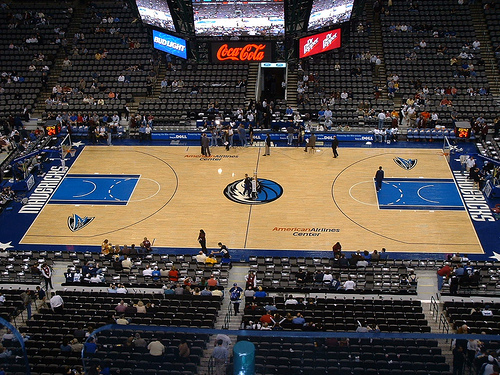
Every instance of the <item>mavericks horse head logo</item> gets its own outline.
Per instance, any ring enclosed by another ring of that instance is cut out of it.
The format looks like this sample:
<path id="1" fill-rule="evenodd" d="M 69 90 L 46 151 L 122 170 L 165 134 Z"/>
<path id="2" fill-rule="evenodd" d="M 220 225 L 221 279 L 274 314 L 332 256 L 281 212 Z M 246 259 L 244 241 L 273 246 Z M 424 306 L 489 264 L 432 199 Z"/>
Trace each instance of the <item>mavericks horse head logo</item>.
<path id="1" fill-rule="evenodd" d="M 417 164 L 417 159 L 406 159 L 399 157 L 395 157 L 393 160 L 397 165 L 406 170 L 410 170 L 414 168 Z"/>
<path id="2" fill-rule="evenodd" d="M 89 224 L 93 221 L 95 217 L 88 217 L 86 216 L 83 218 L 75 214 L 71 215 L 73 216 L 69 216 L 67 221 L 69 229 L 74 232 L 79 230 L 83 228 Z"/>

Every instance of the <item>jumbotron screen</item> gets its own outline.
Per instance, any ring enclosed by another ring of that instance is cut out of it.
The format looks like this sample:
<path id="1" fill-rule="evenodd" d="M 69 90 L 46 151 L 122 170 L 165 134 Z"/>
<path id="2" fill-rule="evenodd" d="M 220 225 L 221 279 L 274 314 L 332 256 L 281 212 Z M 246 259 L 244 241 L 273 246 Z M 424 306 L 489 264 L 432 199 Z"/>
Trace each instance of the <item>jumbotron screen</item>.
<path id="1" fill-rule="evenodd" d="M 352 13 L 354 0 L 313 0 L 312 7 L 308 23 L 308 31 L 310 31 L 338 24 L 349 21 Z"/>
<path id="2" fill-rule="evenodd" d="M 167 0 L 136 0 L 137 7 L 143 23 L 160 28 L 175 32 L 175 28 L 173 20 L 168 5 Z"/>
<path id="3" fill-rule="evenodd" d="M 195 34 L 199 36 L 279 36 L 284 35 L 284 0 L 231 1 L 203 0 L 193 0 L 193 12 L 194 18 Z"/>

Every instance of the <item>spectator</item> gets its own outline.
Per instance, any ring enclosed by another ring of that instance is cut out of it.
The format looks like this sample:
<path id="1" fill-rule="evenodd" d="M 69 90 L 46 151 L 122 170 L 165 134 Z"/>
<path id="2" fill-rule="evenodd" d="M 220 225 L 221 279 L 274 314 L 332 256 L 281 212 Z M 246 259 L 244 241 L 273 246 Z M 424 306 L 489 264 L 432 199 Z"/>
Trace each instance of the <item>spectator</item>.
<path id="1" fill-rule="evenodd" d="M 131 259 L 126 255 L 124 255 L 124 258 L 121 263 L 122 265 L 122 269 L 125 271 L 130 271 L 133 265 Z"/>
<path id="2" fill-rule="evenodd" d="M 213 254 L 209 254 L 205 261 L 205 263 L 209 265 L 213 265 L 217 263 L 217 261 L 214 256 Z"/>
<path id="3" fill-rule="evenodd" d="M 257 286 L 257 279 L 253 270 L 252 271 L 251 269 L 245 277 L 246 285 L 246 290 L 250 286 L 255 289 Z"/>
<path id="4" fill-rule="evenodd" d="M 95 339 L 94 337 L 90 337 L 84 345 L 84 351 L 87 355 L 88 356 L 90 354 L 94 354 L 97 352 L 98 348 L 97 343 L 96 345 Z"/>
<path id="5" fill-rule="evenodd" d="M 65 354 L 72 352 L 72 348 L 70 344 L 69 345 L 69 340 L 66 338 L 64 338 L 61 345 L 60 344 L 60 349 L 62 353 L 67 353 Z"/>
<path id="6" fill-rule="evenodd" d="M 292 323 L 296 325 L 301 325 L 302 327 L 305 323 L 306 322 L 305 319 L 301 313 L 297 313 L 296 317 L 294 319 L 293 317 Z"/>
<path id="7" fill-rule="evenodd" d="M 129 322 L 125 317 L 123 314 L 119 316 L 116 320 L 116 324 L 123 325 L 128 325 L 129 323 Z"/>
<path id="8" fill-rule="evenodd" d="M 151 356 L 158 357 L 163 355 L 165 351 L 165 347 L 158 339 L 154 338 L 153 339 L 147 347 Z"/>
<path id="9" fill-rule="evenodd" d="M 210 287 L 214 287 L 218 285 L 218 282 L 214 275 L 213 274 L 209 277 L 211 278 L 207 281 L 207 285 Z"/>
<path id="10" fill-rule="evenodd" d="M 27 319 L 30 320 L 32 315 L 31 305 L 32 303 L 32 293 L 29 288 L 20 295 L 23 304 L 27 312 Z"/>
<path id="11" fill-rule="evenodd" d="M 185 338 L 182 338 L 180 343 L 178 346 L 178 352 L 179 358 L 181 361 L 182 362 L 189 362 L 190 350 L 188 343 L 187 343 Z"/>
<path id="12" fill-rule="evenodd" d="M 207 256 L 204 252 L 200 250 L 198 254 L 195 257 L 197 263 L 205 263 Z"/>
<path id="13" fill-rule="evenodd" d="M 144 314 L 147 312 L 146 307 L 143 301 L 140 300 L 134 307 L 136 307 L 137 313 Z"/>
<path id="14" fill-rule="evenodd" d="M 172 266 L 171 270 L 169 272 L 168 276 L 170 281 L 176 283 L 179 279 L 179 273 L 175 266 Z"/>
<path id="15" fill-rule="evenodd" d="M 260 298 L 267 297 L 267 293 L 264 291 L 263 290 L 261 286 L 259 286 L 257 291 L 254 293 L 254 297 Z"/>
<path id="16" fill-rule="evenodd" d="M 226 373 L 226 365 L 229 357 L 229 353 L 227 348 L 223 346 L 223 340 L 218 340 L 217 345 L 214 349 L 212 353 L 212 358 L 214 358 L 215 362 L 215 375 L 225 375 Z"/>
<path id="17" fill-rule="evenodd" d="M 344 282 L 343 288 L 347 291 L 354 291 L 356 287 L 356 283 L 352 280 L 351 276 L 348 276 L 348 280 Z"/>
<path id="18" fill-rule="evenodd" d="M 147 347 L 147 344 L 145 339 L 141 338 L 140 333 L 136 333 L 134 339 L 134 347 L 138 348 L 141 347 Z"/>

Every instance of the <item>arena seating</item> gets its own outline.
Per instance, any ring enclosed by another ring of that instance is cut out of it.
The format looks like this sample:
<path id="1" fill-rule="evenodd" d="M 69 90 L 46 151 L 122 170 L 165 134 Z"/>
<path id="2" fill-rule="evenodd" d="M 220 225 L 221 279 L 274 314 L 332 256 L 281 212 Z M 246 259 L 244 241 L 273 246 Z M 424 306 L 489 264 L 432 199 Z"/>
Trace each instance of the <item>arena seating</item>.
<path id="1" fill-rule="evenodd" d="M 402 285 L 400 281 L 401 275 L 407 275 L 410 271 L 409 267 L 374 263 L 366 267 L 354 267 L 341 268 L 336 260 L 332 258 L 260 257 L 250 257 L 251 269 L 255 270 L 258 282 L 266 291 L 298 293 L 305 290 L 319 292 L 332 292 L 330 285 L 314 282 L 313 277 L 317 271 L 328 272 L 335 276 L 340 276 L 340 281 L 345 282 L 349 275 L 357 284 L 356 293 L 381 293 L 404 294 L 416 294 L 416 283 Z M 297 282 L 296 275 L 300 270 L 308 273 L 310 281 L 304 282 Z M 336 293 L 342 293 L 344 290 L 337 290 Z"/>
<path id="2" fill-rule="evenodd" d="M 10 321 L 14 318 L 20 314 L 24 309 L 20 296 L 25 289 L 5 289 L 1 288 L 0 291 L 5 297 L 5 301 L 0 307 L 0 317 L 8 321 Z"/>
<path id="3" fill-rule="evenodd" d="M 430 328 L 425 319 L 420 301 L 406 300 L 368 298 L 364 299 L 344 297 L 326 298 L 316 298 L 304 304 L 286 305 L 284 297 L 261 297 L 245 301 L 245 308 L 242 323 L 245 327 L 251 322 L 259 321 L 260 317 L 265 314 L 264 306 L 271 303 L 278 309 L 273 313 L 277 313 L 284 317 L 294 317 L 300 312 L 305 319 L 307 326 L 295 325 L 287 320 L 281 324 L 284 329 L 330 331 L 355 331 L 360 322 L 365 322 L 372 327 L 378 325 L 381 331 L 386 332 L 430 332 Z M 258 306 L 248 306 L 252 301 Z"/>
<path id="4" fill-rule="evenodd" d="M 122 298 L 131 306 L 141 300 L 147 305 L 152 304 L 145 314 L 135 313 L 131 310 L 124 315 L 132 325 L 145 325 L 214 328 L 214 323 L 222 301 L 217 297 L 187 296 L 165 296 L 161 294 L 140 294 L 129 293 L 125 295 L 94 292 L 63 291 L 59 293 L 64 301 L 64 312 L 59 315 L 46 308 L 40 308 L 34 319 L 27 322 L 27 326 L 21 328 L 20 330 L 31 337 L 26 343 L 29 357 L 32 359 L 33 373 L 61 373 L 65 365 L 73 365 L 81 363 L 80 353 L 72 353 L 65 355 L 61 354 L 60 346 L 64 338 L 72 339 L 74 331 L 78 328 L 91 326 L 95 329 L 113 322 L 112 316 L 117 314 L 114 309 Z M 122 331 L 99 334 L 97 341 L 103 351 L 97 355 L 96 359 L 108 358 L 106 352 L 113 352 L 121 349 L 122 344 L 135 332 L 126 332 L 126 325 Z M 138 350 L 127 353 L 126 366 L 124 356 L 116 357 L 112 364 L 123 372 L 128 373 L 127 368 L 148 368 L 145 363 L 140 362 L 145 359 L 143 351 Z M 193 363 L 198 363 L 196 357 L 202 348 L 206 347 L 207 335 L 183 335 L 195 348 L 193 352 Z M 160 337 L 165 346 L 169 347 L 178 344 L 177 335 L 170 333 L 159 333 L 154 335 Z M 144 339 L 152 336 L 146 328 L 141 333 Z M 174 354 L 169 348 L 167 357 Z"/>
<path id="5" fill-rule="evenodd" d="M 475 50 L 470 46 L 475 39 L 475 32 L 468 6 L 459 6 L 455 1 L 449 0 L 438 5 L 430 2 L 421 3 L 418 10 L 413 9 L 406 4 L 400 3 L 394 5 L 388 14 L 382 18 L 382 24 L 385 60 L 388 75 L 397 74 L 399 78 L 399 92 L 404 100 L 427 87 L 430 91 L 425 106 L 419 106 L 418 111 L 436 112 L 439 116 L 439 125 L 451 126 L 451 112 L 456 111 L 459 119 L 466 120 L 482 115 L 489 123 L 496 115 L 496 105 L 491 95 L 481 95 L 477 94 L 481 87 L 488 89 L 488 82 L 484 69 L 484 63 L 479 50 Z M 455 96 L 447 95 L 452 101 L 453 106 L 439 106 L 443 95 L 435 94 L 434 89 L 453 87 L 459 89 Z M 465 62 L 473 65 L 475 73 L 462 72 L 461 65 Z M 458 57 L 463 51 L 473 58 L 458 58 L 458 62 L 451 66 L 450 59 Z M 398 31 L 395 27 L 405 25 L 409 28 L 408 31 Z M 422 48 L 418 45 L 423 39 L 426 43 L 426 47 Z M 443 54 L 437 52 L 441 47 L 447 47 Z M 473 94 L 466 92 L 470 87 L 474 90 Z"/>
<path id="6" fill-rule="evenodd" d="M 496 3 L 492 3 L 486 0 L 483 0 L 482 3 L 484 13 L 486 21 L 486 25 L 492 44 L 493 50 L 495 53 L 498 68 L 500 65 L 500 22 L 499 24 L 500 16 L 500 9 L 496 6 L 491 5 L 497 5 Z"/>
<path id="7" fill-rule="evenodd" d="M 138 109 L 140 113 L 150 114 L 155 117 L 155 130 L 162 129 L 167 126 L 178 125 L 181 120 L 183 124 L 187 118 L 193 119 L 203 112 L 208 118 L 210 105 L 214 103 L 214 111 L 211 115 L 230 116 L 239 108 L 246 108 L 246 86 L 238 86 L 239 82 L 248 78 L 248 64 L 230 64 L 222 65 L 203 63 L 197 64 L 187 64 L 184 70 L 181 64 L 174 65 L 172 69 L 167 71 L 164 79 L 168 82 L 168 86 L 162 88 L 158 99 L 151 99 L 141 102 Z M 193 90 L 194 85 L 198 85 L 199 91 L 195 94 Z M 175 85 L 182 81 L 181 87 Z"/>
<path id="8" fill-rule="evenodd" d="M 496 335 L 500 334 L 500 320 L 499 316 L 500 308 L 500 304 L 496 303 L 475 302 L 459 301 L 446 301 L 444 304 L 443 309 L 449 321 L 454 326 L 455 330 L 465 324 L 469 327 L 469 332 L 478 334 L 482 333 Z M 492 314 L 490 315 L 481 313 L 487 305 Z"/>
<path id="9" fill-rule="evenodd" d="M 29 111 L 33 108 L 37 97 L 43 87 L 42 76 L 45 72 L 48 76 L 58 53 L 62 48 L 62 39 L 70 24 L 72 14 L 68 11 L 69 5 L 63 2 L 47 4 L 30 4 L 28 13 L 24 3 L 20 2 L 13 2 L 8 8 L 0 8 L 0 47 L 2 51 L 0 58 L 2 72 L 0 100 L 0 116 L 5 117 L 12 115 L 22 115 L 25 108 Z M 35 67 L 30 70 L 31 64 Z"/>
<path id="10" fill-rule="evenodd" d="M 354 33 L 350 36 L 350 44 L 342 51 L 335 51 L 329 55 L 318 55 L 301 71 L 297 72 L 300 81 L 304 73 L 314 75 L 315 81 L 308 80 L 309 89 L 307 93 L 310 102 L 298 106 L 298 110 L 302 113 L 309 113 L 312 119 L 317 119 L 318 111 L 322 108 L 330 107 L 333 114 L 332 121 L 334 126 L 358 126 L 359 120 L 364 115 L 360 108 L 362 104 L 367 105 L 371 108 L 381 108 L 387 110 L 392 109 L 394 105 L 392 100 L 383 99 L 375 100 L 370 60 L 362 56 L 369 51 L 369 32 Z M 328 99 L 335 96 L 335 103 L 331 106 L 321 104 L 321 98 Z M 348 100 L 340 100 L 340 94 L 344 91 L 349 94 Z M 353 74 L 353 69 L 360 68 L 360 74 Z"/>
<path id="11" fill-rule="evenodd" d="M 168 278 L 160 277 L 156 280 L 150 276 L 143 276 L 143 270 L 148 266 L 152 269 L 156 267 L 160 270 L 170 270 L 174 265 L 179 272 L 180 278 L 189 277 L 193 280 L 203 278 L 208 279 L 212 274 L 217 278 L 219 287 L 223 287 L 227 286 L 228 274 L 231 264 L 222 262 L 221 256 L 215 256 L 218 262 L 215 264 L 198 263 L 193 255 L 168 255 L 150 254 L 142 256 L 130 257 L 134 265 L 130 271 L 121 269 L 121 262 L 116 262 L 99 254 L 88 253 L 86 257 L 72 259 L 73 266 L 69 268 L 67 272 L 70 278 L 75 272 L 81 272 L 84 265 L 88 262 L 98 262 L 99 266 L 102 269 L 106 282 L 100 286 L 107 286 L 111 283 L 121 283 L 128 287 L 132 287 L 136 288 L 143 287 L 160 287 L 165 284 L 169 285 Z M 83 277 L 77 283 L 69 281 L 64 285 L 90 285 Z"/>
<path id="12" fill-rule="evenodd" d="M 336 340 L 329 343 L 325 340 L 318 341 L 299 339 L 263 338 L 254 337 L 248 338 L 239 336 L 239 340 L 248 340 L 256 344 L 256 374 L 260 375 L 277 373 L 284 374 L 299 374 L 308 373 L 328 374 L 333 373 L 374 375 L 399 374 L 408 375 L 420 374 L 441 375 L 450 373 L 450 368 L 441 352 L 437 342 L 432 340 L 422 340 L 384 339 L 370 338 L 364 339 Z"/>
<path id="13" fill-rule="evenodd" d="M 451 283 L 452 285 L 452 279 L 449 280 L 443 285 L 442 294 L 446 295 L 477 296 L 497 296 L 500 289 L 500 278 L 498 274 L 499 268 L 493 264 L 489 265 L 477 266 L 474 267 L 474 278 L 468 277 L 462 277 L 456 278 L 457 288 L 454 292 Z"/>
<path id="14" fill-rule="evenodd" d="M 495 160 L 499 160 L 500 158 L 500 138 L 494 138 L 488 141 L 484 140 L 480 141 L 476 145 L 481 155 L 488 157 Z"/>
<path id="15" fill-rule="evenodd" d="M 147 91 L 148 78 L 154 81 L 157 69 L 152 61 L 153 52 L 141 24 L 133 22 L 134 18 L 131 8 L 125 9 L 121 3 L 107 2 L 97 2 L 88 8 L 78 32 L 84 34 L 84 39 L 76 40 L 72 53 L 69 57 L 71 65 L 64 66 L 57 83 L 63 87 L 71 87 L 75 92 L 83 78 L 86 83 L 86 88 L 78 92 L 67 95 L 68 105 L 54 104 L 47 104 L 46 111 L 54 113 L 61 112 L 69 112 L 96 113 L 100 115 L 117 113 L 122 111 L 126 103 L 132 101 L 135 96 L 144 96 Z M 94 103 L 84 103 L 84 96 L 90 96 L 94 99 Z M 110 91 L 119 94 L 119 98 L 110 99 L 108 95 Z M 110 16 L 115 20 L 111 23 L 102 23 L 103 19 Z M 107 56 L 99 59 L 95 58 L 97 53 Z M 118 81 L 120 75 L 124 75 L 125 81 Z M 105 100 L 103 105 L 97 103 L 99 99 Z M 112 29 L 117 31 L 111 34 Z"/>

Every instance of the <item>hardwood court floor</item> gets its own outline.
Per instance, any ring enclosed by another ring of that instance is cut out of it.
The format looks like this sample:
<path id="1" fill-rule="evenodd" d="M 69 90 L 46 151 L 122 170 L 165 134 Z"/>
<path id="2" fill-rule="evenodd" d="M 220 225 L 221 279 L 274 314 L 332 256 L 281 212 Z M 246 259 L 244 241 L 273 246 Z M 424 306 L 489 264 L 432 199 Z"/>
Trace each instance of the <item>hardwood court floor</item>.
<path id="1" fill-rule="evenodd" d="M 330 251 L 333 243 L 340 241 L 346 250 L 387 248 L 388 251 L 432 253 L 439 252 L 449 253 L 454 252 L 483 253 L 467 211 L 383 210 L 378 208 L 373 178 L 379 164 L 384 167 L 386 177 L 411 178 L 453 178 L 440 149 L 421 149 L 339 148 L 340 157 L 334 160 L 330 149 L 322 148 L 312 153 L 305 153 L 302 148 L 273 148 L 270 156 L 262 157 L 263 149 L 255 147 L 233 149 L 228 152 L 221 147 L 212 149 L 212 159 L 202 160 L 199 147 L 124 146 L 104 147 L 86 146 L 71 168 L 68 174 L 137 174 L 141 176 L 128 204 L 124 206 L 47 204 L 39 215 L 22 240 L 22 244 L 46 244 L 99 245 L 105 237 L 113 244 L 139 244 L 144 236 L 155 240 L 155 247 L 198 248 L 197 235 L 202 227 L 207 234 L 207 246 L 214 249 L 220 240 L 231 249 L 260 249 Z M 245 172 L 252 176 L 255 170 L 260 178 L 274 181 L 283 187 L 283 195 L 275 201 L 259 205 L 248 205 L 232 202 L 223 193 L 224 188 L 229 184 L 244 177 Z M 96 218 L 89 225 L 75 232 L 69 230 L 66 219 L 74 214 Z M 416 167 L 410 170 L 403 169 L 392 160 L 395 156 L 419 160 Z"/>

